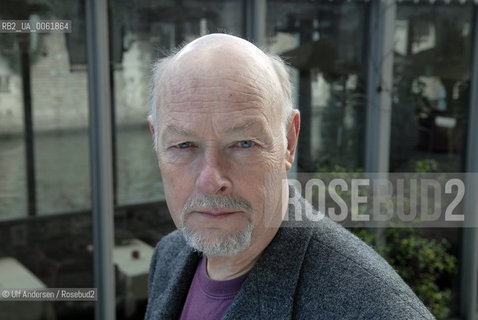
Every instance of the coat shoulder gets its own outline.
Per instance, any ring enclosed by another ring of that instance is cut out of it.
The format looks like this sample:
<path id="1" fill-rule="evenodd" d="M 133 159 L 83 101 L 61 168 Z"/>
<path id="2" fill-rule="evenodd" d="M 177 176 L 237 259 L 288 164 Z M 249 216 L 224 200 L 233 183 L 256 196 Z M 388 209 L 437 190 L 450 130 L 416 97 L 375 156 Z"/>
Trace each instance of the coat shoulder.
<path id="1" fill-rule="evenodd" d="M 313 312 L 317 307 L 317 302 L 321 301 L 321 310 L 341 315 L 343 319 L 353 318 L 382 319 L 433 319 L 433 317 L 409 287 L 388 263 L 368 245 L 340 225 L 328 219 L 324 219 L 313 230 L 302 267 L 302 275 L 298 285 L 299 295 L 305 308 Z"/>

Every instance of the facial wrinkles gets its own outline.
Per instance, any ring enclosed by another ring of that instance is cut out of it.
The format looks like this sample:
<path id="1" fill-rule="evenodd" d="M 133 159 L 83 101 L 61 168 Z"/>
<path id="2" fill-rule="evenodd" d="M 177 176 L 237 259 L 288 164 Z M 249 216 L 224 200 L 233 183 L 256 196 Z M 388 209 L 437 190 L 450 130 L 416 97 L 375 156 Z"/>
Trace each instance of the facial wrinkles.
<path id="1" fill-rule="evenodd" d="M 190 64 L 191 57 L 183 57 L 187 60 L 171 67 L 167 80 L 160 86 L 161 108 L 162 114 L 157 118 L 164 119 L 164 114 L 169 113 L 167 118 L 181 122 L 181 113 L 187 114 L 190 119 L 193 114 L 212 114 L 217 121 L 213 121 L 210 127 L 204 126 L 203 130 L 212 128 L 216 136 L 220 133 L 219 129 L 224 121 L 221 117 L 221 113 L 228 117 L 241 116 L 241 113 L 245 113 L 250 109 L 259 109 L 262 116 L 266 119 L 270 129 L 268 133 L 273 137 L 268 145 L 267 162 L 272 169 L 281 162 L 276 155 L 284 152 L 284 138 L 281 119 L 282 107 L 275 102 L 280 100 L 276 95 L 277 88 L 273 84 L 274 75 L 271 68 L 264 67 L 264 59 L 258 59 L 257 54 L 243 64 L 233 63 L 224 60 L 224 54 L 219 60 L 215 61 L 212 55 L 207 56 L 204 63 L 199 62 L 205 57 L 203 53 L 199 58 L 194 60 L 194 64 Z M 210 66 L 214 61 L 218 66 Z M 281 127 L 278 131 L 275 127 Z"/>
<path id="2" fill-rule="evenodd" d="M 281 167 L 284 150 L 281 126 L 278 119 L 271 119 L 271 115 L 266 110 L 255 107 L 250 107 L 236 111 L 230 111 L 226 113 L 209 112 L 197 113 L 192 113 L 185 111 L 177 111 L 165 112 L 164 121 L 159 141 L 158 155 L 160 159 L 169 163 L 175 163 L 182 160 L 171 156 L 166 156 L 166 149 L 169 145 L 186 141 L 194 142 L 199 148 L 193 152 L 202 152 L 208 150 L 227 152 L 223 155 L 228 157 L 228 145 L 241 140 L 255 140 L 256 145 L 254 153 L 248 153 L 247 159 L 232 152 L 231 165 L 239 161 L 238 165 L 246 163 L 250 164 L 260 162 L 262 170 L 271 171 L 277 171 Z M 164 132 L 167 125 L 174 125 L 191 132 L 193 136 L 183 136 L 168 132 L 165 136 Z M 255 123 L 251 127 L 237 132 L 227 130 L 248 122 Z M 273 120 L 277 121 L 274 126 Z"/>
<path id="3" fill-rule="evenodd" d="M 219 81 L 211 81 L 208 79 L 192 79 L 196 81 L 173 81 L 168 91 L 163 96 L 163 102 L 159 117 L 163 128 L 170 123 L 177 123 L 188 126 L 192 126 L 197 124 L 197 127 L 212 128 L 216 129 L 216 133 L 220 133 L 221 126 L 225 125 L 225 120 L 229 123 L 248 115 L 260 117 L 267 123 L 271 123 L 273 118 L 265 99 L 264 94 L 256 88 L 250 90 L 252 87 L 241 89 L 241 82 L 235 81 L 220 81 L 226 84 L 220 86 L 216 84 Z M 214 120 L 208 126 L 203 120 Z M 208 116 L 203 119 L 201 115 Z"/>
<path id="4" fill-rule="evenodd" d="M 249 116 L 240 122 L 231 122 L 229 118 L 239 118 L 245 112 L 233 112 L 222 116 L 215 114 L 211 116 L 207 115 L 194 116 L 198 118 L 197 122 L 202 124 L 196 127 L 186 127 L 195 134 L 183 138 L 179 134 L 176 138 L 172 132 L 170 139 L 161 139 L 159 151 L 159 158 L 162 163 L 189 165 L 190 163 L 194 167 L 198 161 L 202 161 L 204 157 L 213 155 L 214 159 L 220 162 L 224 169 L 239 169 L 246 165 L 248 171 L 255 170 L 269 170 L 277 166 L 273 162 L 279 155 L 276 149 L 277 144 L 272 131 L 265 120 L 259 122 L 256 118 L 263 117 L 260 113 L 254 117 Z M 195 145 L 194 149 L 190 151 L 182 152 L 176 149 L 167 150 L 166 148 L 171 145 L 182 142 L 182 140 L 186 141 L 190 141 Z M 253 140 L 254 146 L 250 149 L 241 149 L 237 147 L 237 143 L 244 140 Z M 238 125 L 250 122 L 252 125 L 250 127 L 236 131 L 227 131 Z M 178 117 L 176 122 L 172 116 L 172 124 L 180 122 L 183 117 Z M 246 119 L 254 119 L 249 121 Z"/>
<path id="5" fill-rule="evenodd" d="M 254 78 L 238 75 L 221 76 L 189 75 L 185 74 L 177 77 L 173 77 L 160 91 L 161 100 L 160 105 L 164 108 L 172 110 L 176 110 L 182 106 L 187 107 L 189 111 L 195 111 L 202 112 L 201 108 L 194 108 L 198 110 L 191 110 L 191 103 L 196 107 L 207 106 L 220 103 L 239 105 L 265 105 L 268 101 L 266 90 L 261 90 L 264 86 L 259 84 Z M 215 110 L 219 112 L 222 110 Z"/>
<path id="6" fill-rule="evenodd" d="M 165 137 L 172 136 L 178 138 L 210 139 L 233 138 L 241 136 L 261 137 L 268 136 L 272 137 L 273 133 L 270 124 L 269 126 L 271 116 L 264 110 L 256 107 L 230 108 L 224 108 L 211 106 L 207 107 L 205 106 L 201 112 L 199 111 L 192 112 L 185 108 L 185 110 L 175 110 L 162 113 L 163 120 L 160 134 L 163 142 Z M 223 110 L 217 113 L 216 109 Z"/>

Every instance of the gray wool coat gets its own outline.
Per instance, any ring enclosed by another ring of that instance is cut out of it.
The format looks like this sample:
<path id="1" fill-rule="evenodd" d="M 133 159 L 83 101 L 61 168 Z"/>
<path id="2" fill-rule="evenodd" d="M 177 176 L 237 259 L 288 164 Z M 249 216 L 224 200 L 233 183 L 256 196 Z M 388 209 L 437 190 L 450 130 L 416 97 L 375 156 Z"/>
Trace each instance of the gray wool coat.
<path id="1" fill-rule="evenodd" d="M 339 225 L 327 218 L 320 221 L 300 227 L 285 226 L 281 227 L 245 280 L 223 319 L 325 319 L 329 320 L 336 319 L 435 319 L 388 263 L 366 244 Z M 163 238 L 158 244 L 152 257 L 149 281 L 149 296 L 145 319 L 179 319 L 200 255 L 189 247 L 179 231 L 175 231 Z M 309 204 L 302 200 L 303 207 Z"/>

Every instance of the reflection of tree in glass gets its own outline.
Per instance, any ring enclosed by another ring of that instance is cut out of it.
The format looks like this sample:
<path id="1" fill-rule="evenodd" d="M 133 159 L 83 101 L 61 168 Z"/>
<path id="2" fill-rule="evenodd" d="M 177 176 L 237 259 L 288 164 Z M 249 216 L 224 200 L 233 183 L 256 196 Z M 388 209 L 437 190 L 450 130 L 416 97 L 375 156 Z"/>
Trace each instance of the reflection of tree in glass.
<path id="1" fill-rule="evenodd" d="M 347 85 L 347 81 L 351 75 L 345 75 L 335 76 L 325 75 L 326 80 L 330 83 L 330 97 L 327 104 L 323 110 L 322 117 L 320 134 L 322 139 L 321 156 L 318 161 L 321 165 L 332 164 L 337 164 L 346 167 L 356 167 L 360 165 L 364 150 L 363 144 L 365 116 L 365 103 L 363 78 L 357 76 L 357 81 L 355 86 L 351 86 Z"/>

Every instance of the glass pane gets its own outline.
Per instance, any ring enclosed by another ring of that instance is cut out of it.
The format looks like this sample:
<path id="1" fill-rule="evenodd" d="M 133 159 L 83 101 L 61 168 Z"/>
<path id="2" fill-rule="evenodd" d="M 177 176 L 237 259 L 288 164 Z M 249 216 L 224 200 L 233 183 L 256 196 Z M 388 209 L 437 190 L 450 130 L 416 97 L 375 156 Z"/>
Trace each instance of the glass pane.
<path id="1" fill-rule="evenodd" d="M 470 82 L 471 6 L 430 6 L 400 5 L 397 11 L 395 31 L 394 83 L 390 156 L 390 171 L 402 171 L 429 170 L 453 172 L 460 172 L 464 170 L 464 159 L 469 107 Z"/>
<path id="2" fill-rule="evenodd" d="M 23 112 L 22 105 L 15 102 L 22 97 L 15 97 L 14 92 L 21 92 L 21 80 L 18 75 L 13 72 L 4 76 L 16 81 L 10 82 L 8 92 L 0 92 L 0 109 L 2 114 L 0 117 L 0 178 L 0 221 L 4 220 L 21 218 L 27 215 L 26 179 L 25 150 L 25 144 L 23 130 L 23 123 L 19 121 L 23 119 Z M 14 120 L 10 119 L 13 123 L 8 123 L 8 113 Z M 7 100 L 12 100 L 12 103 L 2 103 Z M 12 72 L 9 69 L 2 69 L 6 71 Z"/>
<path id="3" fill-rule="evenodd" d="M 0 221 L 0 289 L 13 288 L 37 289 L 42 288 L 93 288 L 93 259 L 92 255 L 91 214 L 87 211 L 90 207 L 88 128 L 88 101 L 85 50 L 85 14 L 84 1 L 71 0 L 65 1 L 50 0 L 35 3 L 28 1 L 2 1 L 0 5 L 0 19 L 24 19 L 33 22 L 57 19 L 72 20 L 72 33 L 4 33 L 0 34 L 0 153 L 0 215 L 4 221 Z M 82 301 L 1 301 L 0 306 L 0 319 L 93 319 L 94 303 Z"/>
<path id="4" fill-rule="evenodd" d="M 267 14 L 267 42 L 270 50 L 281 55 L 295 68 L 295 85 L 298 90 L 297 104 L 302 116 L 298 150 L 298 171 L 313 171 L 319 167 L 323 170 L 332 170 L 336 165 L 350 169 L 363 167 L 363 156 L 365 105 L 364 72 L 365 68 L 363 52 L 366 44 L 364 38 L 366 23 L 366 6 L 362 3 L 311 3 L 307 1 L 294 2 L 284 1 L 268 1 Z"/>
<path id="5" fill-rule="evenodd" d="M 416 5 L 411 4 L 397 6 L 395 30 L 394 79 L 390 149 L 390 170 L 397 172 L 463 172 L 466 155 L 465 145 L 467 133 L 467 121 L 469 112 L 471 35 L 472 9 L 471 5 L 454 6 L 450 5 Z M 425 292 L 419 292 L 420 297 L 427 305 L 436 318 L 458 316 L 460 275 L 458 271 L 435 271 L 434 288 Z M 454 261 L 453 266 L 454 270 L 460 270 L 462 261 L 460 257 L 462 233 L 461 229 L 449 228 L 443 229 L 420 229 L 416 232 L 427 239 L 436 239 L 446 248 L 437 255 L 437 260 L 448 254 Z M 417 270 L 416 279 L 427 278 Z"/>
<path id="6" fill-rule="evenodd" d="M 35 167 L 37 175 L 37 191 L 38 215 L 44 215 L 85 210 L 91 206 L 91 202 L 89 166 L 89 140 L 87 128 L 84 127 L 75 131 L 68 130 L 63 131 L 43 132 L 39 129 L 35 129 Z M 77 94 L 79 99 L 86 98 L 86 88 L 78 88 L 78 93 L 67 95 L 71 100 Z M 65 103 L 61 107 L 72 111 L 80 107 L 81 103 L 76 106 Z M 35 111 L 35 121 L 40 118 Z M 77 115 L 79 119 L 87 115 Z"/>
<path id="7" fill-rule="evenodd" d="M 41 52 L 36 59 L 31 62 L 31 77 L 33 120 L 35 135 L 35 165 L 37 189 L 37 200 L 38 214 L 43 215 L 55 213 L 84 210 L 90 207 L 89 156 L 88 117 L 88 101 L 85 42 L 84 31 L 78 30 L 80 26 L 76 24 L 76 31 L 71 34 L 54 33 L 48 34 L 41 34 L 37 45 Z"/>
<path id="8" fill-rule="evenodd" d="M 21 55 L 18 48 L 20 39 L 9 34 L 5 33 L 0 33 L 0 178 L 0 221 L 5 220 L 25 217 L 28 211 L 27 202 L 25 151 L 24 120 L 24 110 L 22 102 L 25 93 L 22 86 L 22 74 Z M 2 12 L 0 12 L 0 16 L 3 16 Z"/>

